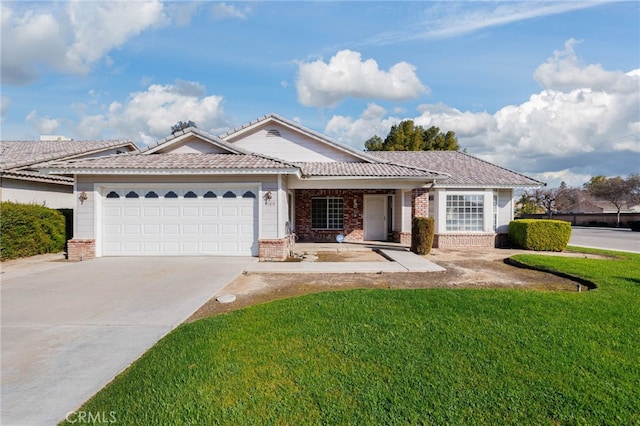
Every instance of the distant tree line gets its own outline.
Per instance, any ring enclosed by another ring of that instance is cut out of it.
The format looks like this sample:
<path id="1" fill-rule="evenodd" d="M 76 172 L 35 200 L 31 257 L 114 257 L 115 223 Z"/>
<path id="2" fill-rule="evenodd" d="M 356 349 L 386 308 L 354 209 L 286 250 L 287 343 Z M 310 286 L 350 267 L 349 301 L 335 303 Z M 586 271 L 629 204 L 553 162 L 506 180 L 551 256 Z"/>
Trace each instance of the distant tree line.
<path id="1" fill-rule="evenodd" d="M 522 214 L 534 214 L 545 213 L 550 219 L 554 213 L 570 213 L 582 203 L 587 203 L 591 200 L 598 200 L 610 202 L 617 210 L 617 226 L 620 226 L 620 212 L 625 207 L 629 208 L 640 204 L 640 175 L 633 173 L 625 178 L 618 176 L 609 178 L 601 175 L 593 177 L 580 188 L 567 186 L 563 181 L 558 188 L 540 188 L 523 192 L 516 204 L 517 208 L 516 212 Z"/>

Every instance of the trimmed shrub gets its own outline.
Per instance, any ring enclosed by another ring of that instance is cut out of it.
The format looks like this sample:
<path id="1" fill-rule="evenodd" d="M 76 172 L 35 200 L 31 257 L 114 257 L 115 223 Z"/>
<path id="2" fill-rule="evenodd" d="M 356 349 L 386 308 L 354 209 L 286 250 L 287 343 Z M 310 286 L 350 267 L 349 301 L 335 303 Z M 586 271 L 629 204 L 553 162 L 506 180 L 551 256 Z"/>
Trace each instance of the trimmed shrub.
<path id="1" fill-rule="evenodd" d="M 411 251 L 420 255 L 425 255 L 430 253 L 433 243 L 435 228 L 435 222 L 433 217 L 415 217 L 412 222 L 411 245 Z"/>
<path id="2" fill-rule="evenodd" d="M 510 222 L 509 227 L 509 239 L 514 246 L 528 250 L 543 251 L 563 251 L 568 245 L 571 235 L 571 223 L 558 220 L 521 219 Z"/>
<path id="3" fill-rule="evenodd" d="M 33 204 L 21 204 L 10 202 L 1 202 L 0 207 L 0 259 L 12 259 L 46 253 L 55 253 L 63 251 L 66 242 L 65 223 L 65 217 L 56 210 Z"/>

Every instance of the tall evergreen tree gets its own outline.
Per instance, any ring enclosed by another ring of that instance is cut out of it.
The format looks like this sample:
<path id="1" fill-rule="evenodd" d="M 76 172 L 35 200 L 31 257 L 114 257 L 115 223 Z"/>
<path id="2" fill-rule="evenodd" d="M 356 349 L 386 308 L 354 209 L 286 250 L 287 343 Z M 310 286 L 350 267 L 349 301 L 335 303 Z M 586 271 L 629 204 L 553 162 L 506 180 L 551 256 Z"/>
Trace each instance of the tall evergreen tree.
<path id="1" fill-rule="evenodd" d="M 421 126 L 416 126 L 412 120 L 405 120 L 397 124 L 392 126 L 389 133 L 383 141 L 381 137 L 376 135 L 365 142 L 365 149 L 368 151 L 418 151 L 441 150 L 459 150 L 460 148 L 454 132 L 449 130 L 447 133 L 442 133 L 438 127 L 432 126 L 426 129 Z"/>

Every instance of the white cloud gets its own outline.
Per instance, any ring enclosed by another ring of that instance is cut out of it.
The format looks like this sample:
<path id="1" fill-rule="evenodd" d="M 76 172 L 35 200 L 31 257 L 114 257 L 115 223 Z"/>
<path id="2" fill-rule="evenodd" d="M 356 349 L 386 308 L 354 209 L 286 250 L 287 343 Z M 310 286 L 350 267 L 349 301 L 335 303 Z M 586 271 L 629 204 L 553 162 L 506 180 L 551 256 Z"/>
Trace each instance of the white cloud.
<path id="1" fill-rule="evenodd" d="M 59 129 L 60 124 L 59 120 L 47 117 L 40 117 L 35 109 L 33 110 L 26 116 L 25 121 L 30 125 L 41 135 L 49 134 L 54 133 Z"/>
<path id="2" fill-rule="evenodd" d="M 587 87 L 596 90 L 625 93 L 634 89 L 633 85 L 637 84 L 636 80 L 621 71 L 605 71 L 600 64 L 583 65 L 576 54 L 573 47 L 579 42 L 571 38 L 565 44 L 565 49 L 561 51 L 555 51 L 554 56 L 538 67 L 534 73 L 535 80 L 545 89 L 568 90 Z"/>
<path id="3" fill-rule="evenodd" d="M 240 8 L 234 5 L 230 5 L 223 2 L 221 3 L 214 3 L 211 8 L 213 18 L 217 20 L 232 19 L 245 19 L 250 12 L 251 12 L 251 8 L 247 6 Z"/>
<path id="4" fill-rule="evenodd" d="M 403 28 L 399 30 L 387 30 L 368 38 L 358 45 L 386 45 L 415 40 L 426 40 L 450 38 L 479 31 L 490 28 L 552 15 L 562 14 L 568 12 L 597 6 L 603 2 L 594 1 L 544 2 L 526 1 L 514 2 L 448 2 L 444 3 L 432 2 L 424 2 L 425 6 L 422 19 L 417 19 L 417 23 L 411 25 L 403 22 Z"/>
<path id="5" fill-rule="evenodd" d="M 626 73 L 611 72 L 591 65 L 581 65 L 573 51 L 573 43 L 569 42 L 564 52 L 557 53 L 546 62 L 543 74 L 551 86 L 533 95 L 523 104 L 505 106 L 494 114 L 463 111 L 444 105 L 421 105 L 418 116 L 401 118 L 413 119 L 415 123 L 427 127 L 434 125 L 444 131 L 455 130 L 461 146 L 472 154 L 505 167 L 520 171 L 535 177 L 548 179 L 551 186 L 559 184 L 563 180 L 572 185 L 582 184 L 586 175 L 617 175 L 640 172 L 640 74 L 637 70 Z M 401 120 L 395 117 L 388 117 L 378 109 L 376 114 L 371 114 L 372 108 L 370 104 L 361 117 L 355 120 L 350 117 L 334 116 L 329 122 L 325 130 L 328 134 L 362 149 L 364 141 L 372 136 L 365 131 L 370 128 L 383 137 L 388 133 L 391 124 Z M 602 82 L 612 77 L 615 84 L 608 86 Z M 567 71 L 570 67 L 575 78 L 571 80 Z"/>
<path id="6" fill-rule="evenodd" d="M 178 80 L 173 84 L 162 85 L 156 84 L 151 85 L 144 91 L 131 93 L 124 103 L 113 101 L 104 114 L 88 115 L 81 118 L 77 131 L 82 137 L 93 138 L 101 137 L 107 129 L 114 132 L 117 137 L 132 138 L 132 133 L 137 132 L 137 142 L 147 143 L 165 137 L 170 133 L 170 128 L 178 121 L 192 120 L 202 130 L 216 134 L 222 129 L 228 127 L 223 112 L 221 96 L 206 96 L 206 89 L 200 83 Z"/>
<path id="7" fill-rule="evenodd" d="M 1 96 L 0 109 L 0 116 L 4 116 L 9 107 L 11 100 L 10 98 L 5 96 Z"/>
<path id="8" fill-rule="evenodd" d="M 429 91 L 428 87 L 421 83 L 415 72 L 415 67 L 407 62 L 400 62 L 392 66 L 388 71 L 380 70 L 376 61 L 372 59 L 362 60 L 361 53 L 349 50 L 342 50 L 330 59 L 329 63 L 319 60 L 307 63 L 301 62 L 299 66 L 297 82 L 298 100 L 302 105 L 319 107 L 334 106 L 346 98 L 351 97 L 366 99 L 382 99 L 398 101 L 413 99 Z"/>
<path id="9" fill-rule="evenodd" d="M 21 10 L 17 13 L 5 3 L 1 4 L 2 26 L 2 82 L 15 85 L 27 84 L 37 79 L 43 68 L 51 68 L 57 71 L 78 74 L 87 73 L 94 64 L 106 56 L 109 51 L 124 44 L 128 40 L 150 27 L 166 23 L 166 17 L 163 11 L 163 4 L 158 0 L 139 2 L 87 2 L 75 0 L 66 4 L 66 8 L 61 8 L 58 3 L 45 4 L 46 7 L 18 4 Z"/>
<path id="10" fill-rule="evenodd" d="M 369 104 L 359 118 L 355 119 L 348 117 L 335 115 L 330 119 L 325 128 L 325 132 L 339 141 L 350 145 L 359 149 L 363 148 L 364 142 L 373 136 L 377 135 L 383 138 L 387 135 L 391 126 L 401 121 L 401 119 L 396 117 L 385 117 L 387 111 L 382 107 L 375 104 Z"/>

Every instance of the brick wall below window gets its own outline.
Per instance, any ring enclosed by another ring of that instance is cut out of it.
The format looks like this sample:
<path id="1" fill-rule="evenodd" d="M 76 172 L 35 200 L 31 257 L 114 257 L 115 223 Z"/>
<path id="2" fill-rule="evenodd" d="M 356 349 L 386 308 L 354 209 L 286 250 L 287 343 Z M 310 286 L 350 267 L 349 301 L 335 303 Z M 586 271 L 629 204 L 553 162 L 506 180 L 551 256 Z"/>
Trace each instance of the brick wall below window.
<path id="1" fill-rule="evenodd" d="M 485 248 L 496 248 L 496 242 L 497 234 L 491 233 L 465 233 L 463 234 L 436 234 L 434 237 L 433 248 L 462 248 L 466 247 Z"/>

